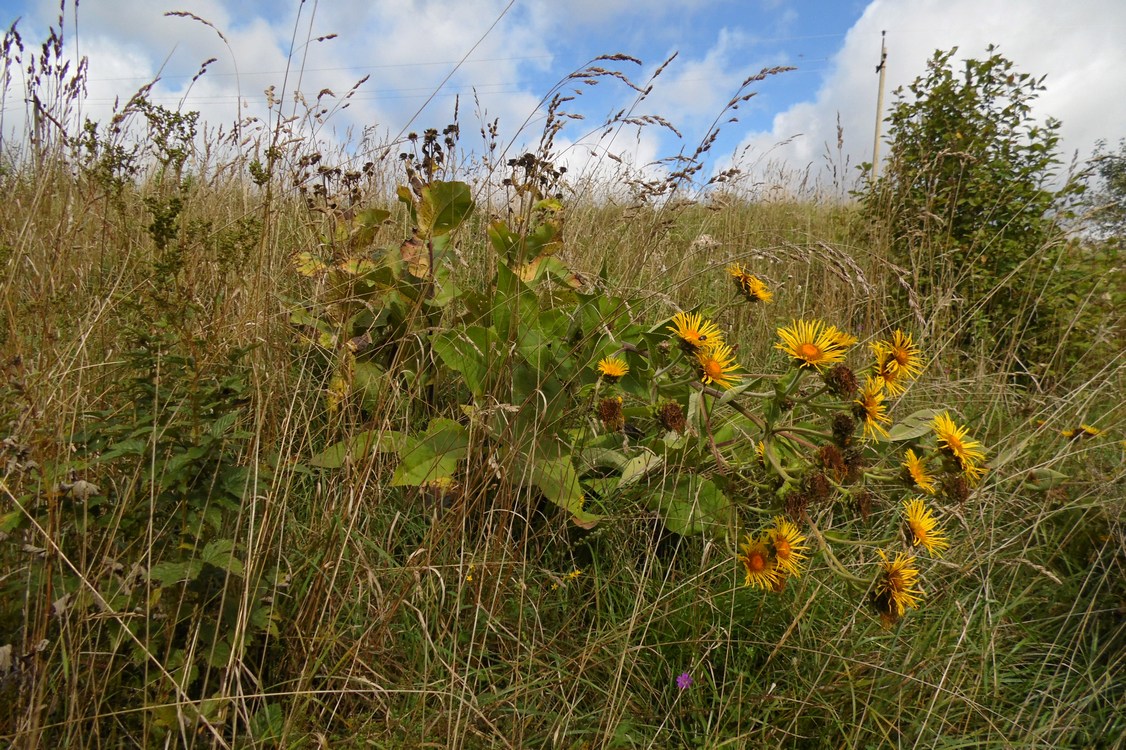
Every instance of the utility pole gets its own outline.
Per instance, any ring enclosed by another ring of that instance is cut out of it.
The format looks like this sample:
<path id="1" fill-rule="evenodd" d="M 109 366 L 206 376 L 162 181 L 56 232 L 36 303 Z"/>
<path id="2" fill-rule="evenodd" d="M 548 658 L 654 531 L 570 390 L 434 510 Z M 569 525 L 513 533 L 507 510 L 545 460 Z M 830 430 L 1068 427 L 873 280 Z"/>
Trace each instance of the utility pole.
<path id="1" fill-rule="evenodd" d="M 883 107 L 887 55 L 886 44 L 886 30 L 881 32 L 881 56 L 876 71 L 879 75 L 878 94 L 876 107 L 875 128 L 871 173 L 870 179 L 873 184 L 878 177 L 879 165 L 879 152 Z"/>

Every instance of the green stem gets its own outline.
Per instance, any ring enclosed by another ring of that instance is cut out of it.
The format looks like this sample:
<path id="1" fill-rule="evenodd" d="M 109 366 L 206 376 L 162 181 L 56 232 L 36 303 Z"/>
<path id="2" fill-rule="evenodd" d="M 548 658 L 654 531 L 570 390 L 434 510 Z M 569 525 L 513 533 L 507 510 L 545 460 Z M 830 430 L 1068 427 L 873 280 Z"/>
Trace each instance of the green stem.
<path id="1" fill-rule="evenodd" d="M 813 520 L 807 514 L 803 514 L 809 525 L 812 534 L 816 539 L 821 550 L 824 554 L 829 565 L 836 573 L 847 581 L 851 583 L 867 587 L 871 584 L 870 580 L 860 577 L 848 572 L 836 557 L 827 543 L 824 537 Z"/>

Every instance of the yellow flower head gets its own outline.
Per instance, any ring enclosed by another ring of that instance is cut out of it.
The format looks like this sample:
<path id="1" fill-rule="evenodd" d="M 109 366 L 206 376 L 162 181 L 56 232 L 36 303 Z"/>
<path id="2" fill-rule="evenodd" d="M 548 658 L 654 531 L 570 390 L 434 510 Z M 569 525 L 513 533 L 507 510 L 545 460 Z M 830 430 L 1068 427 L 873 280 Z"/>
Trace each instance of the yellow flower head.
<path id="1" fill-rule="evenodd" d="M 728 274 L 733 278 L 738 289 L 748 301 L 768 303 L 772 302 L 773 294 L 758 277 L 750 273 L 740 264 L 732 264 L 727 267 Z"/>
<path id="2" fill-rule="evenodd" d="M 939 528 L 931 510 L 927 509 L 921 499 L 904 500 L 903 506 L 906 514 L 906 521 L 912 544 L 924 548 L 933 555 L 939 556 L 942 549 L 950 547 L 943 531 Z"/>
<path id="3" fill-rule="evenodd" d="M 881 570 L 875 584 L 872 599 L 874 605 L 886 623 L 892 623 L 904 614 L 907 607 L 917 608 L 925 593 L 917 587 L 918 570 L 913 567 L 913 558 L 903 553 L 897 553 L 895 559 L 889 561 L 883 550 L 878 550 L 881 560 Z"/>
<path id="4" fill-rule="evenodd" d="M 799 366 L 820 368 L 842 361 L 848 347 L 857 342 L 856 338 L 842 332 L 834 326 L 830 326 L 819 320 L 805 321 L 795 321 L 788 327 L 778 328 L 777 333 L 781 341 L 774 346 L 792 357 Z"/>
<path id="5" fill-rule="evenodd" d="M 773 526 L 766 529 L 765 535 L 773 552 L 777 567 L 781 573 L 800 577 L 803 563 L 807 556 L 803 553 L 808 549 L 804 545 L 805 537 L 801 535 L 796 525 L 780 515 L 773 518 Z"/>
<path id="6" fill-rule="evenodd" d="M 888 433 L 884 425 L 891 422 L 886 412 L 885 395 L 883 391 L 884 383 L 880 378 L 868 377 L 859 394 L 859 398 L 854 401 L 853 415 L 864 423 L 864 435 L 870 437 L 878 433 L 887 438 Z"/>
<path id="7" fill-rule="evenodd" d="M 775 559 L 770 546 L 764 538 L 755 538 L 748 535 L 740 550 L 739 559 L 745 570 L 745 586 L 754 586 L 767 590 L 774 590 L 780 579 Z"/>
<path id="8" fill-rule="evenodd" d="M 918 376 L 923 370 L 921 350 L 913 344 L 911 336 L 897 329 L 889 340 L 872 342 L 871 347 L 876 357 L 875 375 L 883 380 L 889 393 L 894 395 L 901 393 L 905 390 L 904 382 Z"/>
<path id="9" fill-rule="evenodd" d="M 1078 429 L 1068 429 L 1062 430 L 1060 434 L 1064 437 L 1070 439 L 1075 439 L 1089 437 L 1095 437 L 1101 434 L 1103 430 L 1083 422 Z"/>
<path id="10" fill-rule="evenodd" d="M 905 468 L 914 486 L 926 493 L 932 495 L 936 493 L 937 487 L 935 478 L 927 472 L 925 464 L 922 457 L 916 455 L 914 451 L 909 449 L 906 453 L 906 459 L 903 465 Z"/>
<path id="11" fill-rule="evenodd" d="M 713 344 L 696 349 L 696 357 L 699 368 L 701 381 L 705 384 L 713 384 L 724 389 L 730 389 L 741 376 L 733 372 L 740 367 L 735 361 L 734 354 L 730 346 L 722 342 Z"/>
<path id="12" fill-rule="evenodd" d="M 681 341 L 684 346 L 692 351 L 722 342 L 722 335 L 715 323 L 703 319 L 702 315 L 684 312 L 679 312 L 672 318 L 672 325 L 668 327 Z"/>
<path id="13" fill-rule="evenodd" d="M 975 481 L 985 474 L 986 469 L 978 464 L 984 460 L 985 454 L 980 443 L 968 438 L 968 429 L 957 425 L 952 419 L 947 411 L 933 418 L 932 427 L 939 444 L 957 463 L 959 467 L 971 481 Z"/>
<path id="14" fill-rule="evenodd" d="M 615 382 L 629 372 L 629 367 L 623 358 L 616 357 L 607 357 L 602 359 L 598 362 L 597 369 L 600 375 L 609 382 Z"/>

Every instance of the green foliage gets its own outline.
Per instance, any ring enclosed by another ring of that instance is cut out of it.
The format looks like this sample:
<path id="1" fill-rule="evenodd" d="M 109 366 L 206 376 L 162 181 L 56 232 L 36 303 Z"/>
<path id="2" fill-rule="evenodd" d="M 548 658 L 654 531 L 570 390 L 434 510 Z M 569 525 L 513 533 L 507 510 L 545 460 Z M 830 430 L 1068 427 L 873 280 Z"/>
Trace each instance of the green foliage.
<path id="1" fill-rule="evenodd" d="M 1126 139 L 1120 139 L 1117 151 L 1107 151 L 1106 141 L 1101 141 L 1097 144 L 1095 154 L 1092 160 L 1097 181 L 1094 189 L 1087 200 L 1091 213 L 1091 217 L 1102 238 L 1116 244 L 1121 248 L 1126 238 Z"/>
<path id="2" fill-rule="evenodd" d="M 1058 221 L 1068 199 L 1083 188 L 1076 180 L 1060 185 L 1058 145 L 1060 122 L 1050 118 L 1039 124 L 1032 116 L 1032 106 L 1044 88 L 1044 79 L 1020 71 L 990 45 L 987 59 L 966 59 L 960 72 L 951 63 L 957 49 L 936 52 L 923 76 L 895 92 L 897 100 L 887 120 L 890 151 L 885 171 L 861 194 L 865 209 L 885 233 L 892 260 L 908 272 L 907 283 L 925 306 L 923 314 L 963 325 L 965 340 L 1002 339 L 1006 347 L 1012 342 L 1027 368 L 1045 360 L 1053 340 L 1058 302 L 1045 284 L 1064 243 Z"/>

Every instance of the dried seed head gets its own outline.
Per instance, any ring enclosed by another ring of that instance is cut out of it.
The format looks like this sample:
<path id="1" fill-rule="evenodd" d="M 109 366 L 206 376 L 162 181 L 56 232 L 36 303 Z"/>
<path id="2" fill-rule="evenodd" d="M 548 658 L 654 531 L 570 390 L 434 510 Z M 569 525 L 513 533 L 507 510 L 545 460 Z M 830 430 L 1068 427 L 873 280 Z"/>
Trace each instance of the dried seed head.
<path id="1" fill-rule="evenodd" d="M 686 418 L 683 410 L 679 403 L 675 402 L 667 402 L 661 406 L 658 412 L 659 421 L 666 430 L 675 432 L 680 434 L 684 433 L 686 426 Z"/>
<path id="2" fill-rule="evenodd" d="M 837 364 L 825 374 L 824 380 L 830 392 L 837 397 L 844 399 L 850 399 L 860 387 L 855 373 L 847 365 Z"/>

